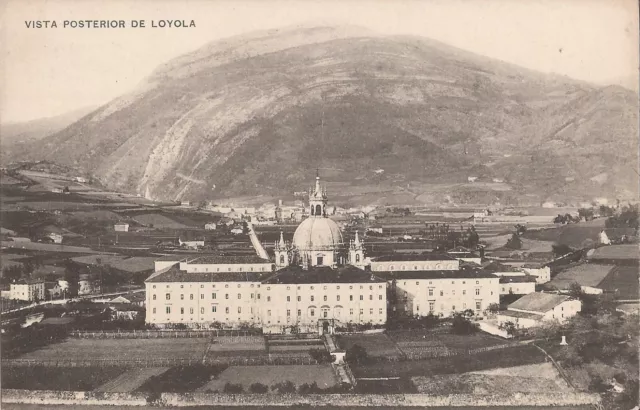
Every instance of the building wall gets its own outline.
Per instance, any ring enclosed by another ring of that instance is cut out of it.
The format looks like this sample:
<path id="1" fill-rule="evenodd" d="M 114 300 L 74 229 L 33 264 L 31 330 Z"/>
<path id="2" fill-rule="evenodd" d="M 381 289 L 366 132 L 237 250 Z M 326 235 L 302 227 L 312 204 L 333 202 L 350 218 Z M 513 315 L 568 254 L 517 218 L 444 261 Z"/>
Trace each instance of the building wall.
<path id="1" fill-rule="evenodd" d="M 453 312 L 471 309 L 480 315 L 491 303 L 499 303 L 499 278 L 447 278 L 445 279 L 400 279 L 395 281 L 397 302 L 396 309 L 412 315 L 426 316 L 430 312 L 435 315 L 450 316 Z"/>
<path id="2" fill-rule="evenodd" d="M 262 285 L 261 306 L 261 320 L 266 332 L 280 332 L 283 326 L 299 326 L 302 331 L 313 331 L 317 329 L 319 319 L 334 319 L 336 326 L 348 323 L 362 323 L 382 324 L 386 323 L 387 315 L 387 296 L 386 283 L 345 283 L 337 284 L 333 283 L 319 284 L 268 284 Z"/>
<path id="3" fill-rule="evenodd" d="M 403 271 L 424 270 L 428 271 L 437 270 L 458 270 L 460 265 L 459 260 L 445 260 L 437 261 L 430 260 L 426 261 L 371 261 L 371 271 Z"/>
<path id="4" fill-rule="evenodd" d="M 172 282 L 170 283 L 146 283 L 146 322 L 158 325 L 183 323 L 187 325 L 198 323 L 208 325 L 214 322 L 219 322 L 224 325 L 235 326 L 244 323 L 259 323 L 259 306 L 260 282 L 208 282 L 204 283 L 194 282 Z"/>
<path id="5" fill-rule="evenodd" d="M 512 283 L 500 283 L 500 294 L 503 295 L 510 294 L 510 293 L 518 295 L 525 295 L 530 293 L 534 293 L 535 291 L 536 282 L 516 282 Z"/>
<path id="6" fill-rule="evenodd" d="M 129 228 L 129 225 L 127 224 L 123 224 L 125 225 L 114 225 L 114 230 L 116 231 L 123 232 L 127 232 Z"/>
<path id="7" fill-rule="evenodd" d="M 537 283 L 540 284 L 546 283 L 551 280 L 550 271 L 549 267 L 545 266 L 540 268 L 523 268 L 524 272 L 537 278 Z"/>
<path id="8" fill-rule="evenodd" d="M 156 260 L 155 262 L 154 260 L 154 271 L 157 272 L 168 268 L 180 262 L 178 260 L 170 261 L 160 261 Z"/>
<path id="9" fill-rule="evenodd" d="M 44 300 L 45 294 L 45 286 L 43 281 L 39 283 L 27 284 L 10 284 L 10 295 L 11 299 L 23 300 L 25 301 Z"/>
<path id="10" fill-rule="evenodd" d="M 511 322 L 515 324 L 519 328 L 529 328 L 538 326 L 540 323 L 538 320 L 530 318 L 518 318 L 510 316 L 498 314 L 496 315 L 496 319 L 499 325 L 503 324 L 507 322 Z"/>
<path id="11" fill-rule="evenodd" d="M 207 264 L 199 263 L 191 264 L 187 262 L 180 262 L 180 269 L 190 273 L 195 272 L 268 272 L 272 272 L 272 263 L 263 263 L 241 264 L 234 264 L 230 263 L 226 264 Z"/>
<path id="12" fill-rule="evenodd" d="M 552 309 L 544 314 L 544 320 L 557 320 L 561 323 L 565 322 L 569 318 L 574 316 L 581 311 L 582 304 L 580 300 L 570 300 L 562 303 Z"/>

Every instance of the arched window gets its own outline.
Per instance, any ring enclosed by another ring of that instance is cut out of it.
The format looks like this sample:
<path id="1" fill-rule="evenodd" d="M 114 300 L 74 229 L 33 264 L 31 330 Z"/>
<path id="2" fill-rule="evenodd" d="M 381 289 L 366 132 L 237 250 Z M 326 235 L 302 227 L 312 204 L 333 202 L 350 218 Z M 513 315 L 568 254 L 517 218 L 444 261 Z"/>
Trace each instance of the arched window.
<path id="1" fill-rule="evenodd" d="M 356 262 L 360 262 L 360 255 L 358 254 L 356 254 L 355 259 Z"/>
<path id="2" fill-rule="evenodd" d="M 285 259 L 284 255 L 280 255 L 280 264 L 284 264 L 285 263 Z"/>
<path id="3" fill-rule="evenodd" d="M 316 207 L 315 214 L 318 215 L 322 215 L 321 205 L 316 205 Z"/>
<path id="4" fill-rule="evenodd" d="M 311 207 L 310 212 L 313 217 L 314 214 L 314 207 L 312 204 Z"/>

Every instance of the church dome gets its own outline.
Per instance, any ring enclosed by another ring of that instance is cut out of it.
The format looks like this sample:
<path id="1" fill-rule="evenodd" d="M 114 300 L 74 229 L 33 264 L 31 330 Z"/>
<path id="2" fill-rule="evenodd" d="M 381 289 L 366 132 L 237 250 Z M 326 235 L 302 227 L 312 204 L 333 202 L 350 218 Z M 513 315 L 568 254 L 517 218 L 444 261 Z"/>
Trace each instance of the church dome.
<path id="1" fill-rule="evenodd" d="M 328 218 L 320 217 L 309 217 L 298 226 L 293 237 L 293 245 L 300 250 L 322 250 L 335 249 L 344 245 L 340 229 L 334 221 Z"/>

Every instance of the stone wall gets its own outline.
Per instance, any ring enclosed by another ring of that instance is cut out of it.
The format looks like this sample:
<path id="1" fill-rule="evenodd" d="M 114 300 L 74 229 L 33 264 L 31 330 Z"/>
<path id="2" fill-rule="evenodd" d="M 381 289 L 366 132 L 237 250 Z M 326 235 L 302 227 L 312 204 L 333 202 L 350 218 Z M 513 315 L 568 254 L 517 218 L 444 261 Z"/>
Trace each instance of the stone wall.
<path id="1" fill-rule="evenodd" d="M 513 407 L 528 405 L 542 406 L 589 405 L 600 403 L 600 397 L 596 394 L 572 392 L 565 392 L 556 394 L 530 393 L 480 395 L 461 394 L 442 396 L 419 394 L 364 395 L 348 394 L 306 395 L 248 394 L 229 395 L 225 394 L 185 393 L 187 394 L 165 393 L 156 398 L 155 404 L 159 404 L 177 407 L 183 407 L 203 405 L 228 407 L 237 406 L 299 406 L 306 405 L 320 406 L 325 405 L 363 407 L 381 406 L 426 407 L 452 407 L 463 406 L 486 407 L 496 406 Z M 2 403 L 8 403 L 62 405 L 111 405 L 148 406 L 147 396 L 139 393 L 106 393 L 84 392 L 39 391 L 13 390 L 3 390 Z"/>

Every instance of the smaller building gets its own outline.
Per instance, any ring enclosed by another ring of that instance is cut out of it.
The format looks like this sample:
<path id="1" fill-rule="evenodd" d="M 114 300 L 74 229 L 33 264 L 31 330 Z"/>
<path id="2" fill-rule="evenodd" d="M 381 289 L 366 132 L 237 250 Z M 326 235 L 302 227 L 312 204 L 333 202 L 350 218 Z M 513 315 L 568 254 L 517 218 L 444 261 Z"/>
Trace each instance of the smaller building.
<path id="1" fill-rule="evenodd" d="M 588 294 L 599 294 L 603 293 L 603 288 L 601 284 L 608 275 L 615 269 L 615 265 L 600 265 L 596 264 L 582 263 L 571 267 L 557 274 L 548 284 L 550 286 L 561 291 L 568 291 L 573 284 L 577 283 L 580 287 L 582 291 Z"/>
<path id="2" fill-rule="evenodd" d="M 20 300 L 32 302 L 37 301 L 44 300 L 45 294 L 45 283 L 43 280 L 29 279 L 21 279 L 10 285 L 10 298 L 16 300 Z"/>
<path id="3" fill-rule="evenodd" d="M 543 264 L 526 264 L 522 266 L 522 270 L 527 274 L 535 277 L 538 284 L 548 283 L 551 279 L 551 272 L 550 267 Z"/>
<path id="4" fill-rule="evenodd" d="M 377 272 L 406 271 L 429 271 L 452 270 L 458 270 L 460 267 L 460 261 L 446 254 L 427 253 L 421 254 L 401 254 L 387 255 L 371 259 L 371 270 Z"/>
<path id="5" fill-rule="evenodd" d="M 61 234 L 52 232 L 47 235 L 47 237 L 51 239 L 54 243 L 58 244 L 62 243 L 63 239 L 63 237 Z"/>
<path id="6" fill-rule="evenodd" d="M 500 295 L 514 294 L 515 295 L 524 295 L 536 292 L 535 291 L 536 283 L 536 278 L 532 276 L 528 275 L 522 276 L 504 276 L 500 277 Z"/>
<path id="7" fill-rule="evenodd" d="M 612 245 L 599 247 L 591 250 L 587 253 L 587 258 L 590 262 L 611 264 L 620 265 L 637 265 L 640 258 L 640 249 L 637 244 L 622 244 L 620 245 Z"/>
<path id="8" fill-rule="evenodd" d="M 581 301 L 570 297 L 566 295 L 560 295 L 549 293 L 533 293 L 526 295 L 509 305 L 506 311 L 502 311 L 495 317 L 500 325 L 510 321 L 520 328 L 529 328 L 538 326 L 547 321 L 557 321 L 561 323 L 574 316 L 581 311 Z"/>
<path id="9" fill-rule="evenodd" d="M 208 223 L 204 225 L 205 230 L 216 230 L 217 227 L 215 223 Z"/>
<path id="10" fill-rule="evenodd" d="M 121 222 L 114 225 L 114 230 L 117 232 L 128 232 L 129 228 L 129 225 L 130 224 Z"/>

